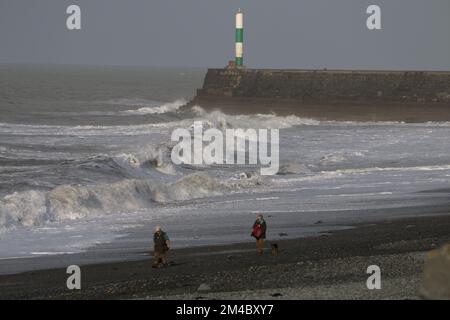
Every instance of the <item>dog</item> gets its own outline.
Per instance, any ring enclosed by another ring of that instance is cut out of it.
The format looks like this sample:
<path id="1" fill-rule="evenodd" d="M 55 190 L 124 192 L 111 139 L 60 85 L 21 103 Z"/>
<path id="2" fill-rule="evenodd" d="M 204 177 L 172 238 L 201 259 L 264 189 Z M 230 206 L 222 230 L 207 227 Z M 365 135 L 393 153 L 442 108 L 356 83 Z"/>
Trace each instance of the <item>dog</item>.
<path id="1" fill-rule="evenodd" d="M 278 245 L 279 244 L 274 243 L 272 244 L 271 245 L 271 255 L 273 256 L 277 256 L 279 252 Z"/>

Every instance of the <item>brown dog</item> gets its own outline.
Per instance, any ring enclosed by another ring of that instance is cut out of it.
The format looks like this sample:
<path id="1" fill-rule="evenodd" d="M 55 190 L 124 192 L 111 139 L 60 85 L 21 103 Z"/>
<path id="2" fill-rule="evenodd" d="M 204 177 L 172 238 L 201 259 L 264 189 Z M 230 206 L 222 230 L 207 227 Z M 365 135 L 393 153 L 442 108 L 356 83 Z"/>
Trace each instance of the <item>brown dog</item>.
<path id="1" fill-rule="evenodd" d="M 274 243 L 275 244 L 271 244 L 271 255 L 273 256 L 277 256 L 279 251 L 278 248 L 278 244 Z"/>

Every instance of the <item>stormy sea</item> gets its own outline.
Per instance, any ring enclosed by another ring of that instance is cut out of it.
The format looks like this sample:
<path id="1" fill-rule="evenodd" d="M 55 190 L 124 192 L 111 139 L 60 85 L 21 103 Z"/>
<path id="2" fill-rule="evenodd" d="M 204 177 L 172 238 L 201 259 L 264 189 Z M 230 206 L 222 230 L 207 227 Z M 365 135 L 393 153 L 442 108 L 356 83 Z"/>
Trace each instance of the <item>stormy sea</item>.
<path id="1" fill-rule="evenodd" d="M 138 259 L 145 255 L 146 245 L 150 251 L 153 227 L 159 225 L 168 232 L 175 248 L 251 241 L 250 230 L 257 213 L 263 213 L 268 223 L 268 239 L 303 237 L 343 228 L 353 223 L 435 214 L 448 212 L 450 171 L 450 123 L 354 122 L 320 121 L 293 116 L 278 116 L 274 114 L 228 115 L 221 110 L 207 111 L 199 107 L 182 108 L 201 86 L 206 69 L 201 69 L 2 65 L 0 69 L 0 273 L 13 273 L 39 267 L 57 266 L 61 257 L 91 252 L 85 256 L 87 262 Z M 200 121 L 209 127 L 223 131 L 230 128 L 279 129 L 280 168 L 277 175 L 262 176 L 258 165 L 174 165 L 171 160 L 171 133 L 178 128 L 191 129 L 194 121 Z M 46 262 L 27 263 L 37 257 Z"/>

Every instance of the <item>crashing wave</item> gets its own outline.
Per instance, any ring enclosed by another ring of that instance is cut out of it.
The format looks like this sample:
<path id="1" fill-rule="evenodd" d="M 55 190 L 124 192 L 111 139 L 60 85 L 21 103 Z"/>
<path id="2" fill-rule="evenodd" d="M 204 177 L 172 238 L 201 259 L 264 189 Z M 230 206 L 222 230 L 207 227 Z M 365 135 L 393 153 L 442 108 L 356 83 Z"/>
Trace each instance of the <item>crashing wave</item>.
<path id="1" fill-rule="evenodd" d="M 198 106 L 194 106 L 192 109 L 197 116 L 205 120 L 206 122 L 213 123 L 215 127 L 219 129 L 236 128 L 253 128 L 276 129 L 289 128 L 293 126 L 304 125 L 319 125 L 320 121 L 311 119 L 298 117 L 294 115 L 284 116 L 278 116 L 274 114 L 239 115 L 227 115 L 220 111 L 215 111 L 209 112 Z"/>
<path id="2" fill-rule="evenodd" d="M 125 179 L 115 183 L 83 186 L 79 185 L 65 185 L 59 186 L 50 191 L 34 191 L 16 192 L 3 198 L 0 202 L 0 228 L 7 228 L 17 226 L 36 226 L 53 221 L 78 219 L 96 215 L 132 212 L 142 209 L 149 208 L 157 204 L 163 204 L 221 195 L 225 193 L 260 184 L 259 179 L 247 179 L 246 181 L 220 180 L 201 173 L 196 173 L 184 177 L 174 182 L 164 183 L 149 179 Z"/>
<path id="3" fill-rule="evenodd" d="M 32 191 L 16 192 L 10 195 L 5 196 L 0 202 L 0 228 L 14 226 L 16 225 L 29 226 L 40 224 L 51 219 L 48 214 L 46 208 L 46 201 L 45 192 L 30 190 Z"/>
<path id="4" fill-rule="evenodd" d="M 140 115 L 151 114 L 161 114 L 166 113 L 175 112 L 181 107 L 186 104 L 185 100 L 180 99 L 173 102 L 167 103 L 157 106 L 147 106 L 141 107 L 137 109 L 127 110 L 122 113 L 129 114 L 136 114 Z"/>
<path id="5" fill-rule="evenodd" d="M 142 149 L 133 154 L 125 153 L 118 154 L 117 156 L 113 157 L 114 162 L 120 166 L 124 170 L 132 176 L 140 176 L 145 175 L 145 170 L 152 169 L 165 174 L 174 175 L 176 174 L 176 170 L 170 159 L 170 151 L 171 143 L 163 143 L 154 148 L 150 146 Z"/>

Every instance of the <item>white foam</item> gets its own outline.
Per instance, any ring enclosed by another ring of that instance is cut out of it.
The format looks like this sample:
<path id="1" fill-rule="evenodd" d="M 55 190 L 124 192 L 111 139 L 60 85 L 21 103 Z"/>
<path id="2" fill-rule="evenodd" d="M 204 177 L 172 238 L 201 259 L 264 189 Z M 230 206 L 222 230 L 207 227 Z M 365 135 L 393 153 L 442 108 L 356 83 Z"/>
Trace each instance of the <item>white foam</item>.
<path id="1" fill-rule="evenodd" d="M 167 122 L 135 125 L 106 126 L 83 125 L 73 126 L 45 125 L 32 125 L 22 124 L 0 123 L 0 133 L 9 134 L 13 134 L 19 136 L 36 136 L 40 135 L 51 136 L 76 136 L 81 139 L 84 136 L 100 136 L 123 135 L 127 136 L 142 135 L 156 133 L 160 133 L 160 129 L 168 129 L 180 127 L 187 127 L 193 123 L 193 119 L 185 119 L 183 120 Z"/>
<path id="2" fill-rule="evenodd" d="M 44 255 L 48 256 L 55 255 L 70 254 L 74 254 L 76 252 L 30 252 L 31 255 L 35 255 L 44 256 Z"/>
<path id="3" fill-rule="evenodd" d="M 304 125 L 318 125 L 322 122 L 313 119 L 303 118 L 294 115 L 286 116 L 278 116 L 274 114 L 239 115 L 227 115 L 220 111 L 207 112 L 202 108 L 198 106 L 194 106 L 192 109 L 199 118 L 209 123 L 212 123 L 217 129 L 236 128 L 240 128 L 244 129 L 249 128 L 259 129 L 257 128 L 270 129 L 274 129 L 289 128 L 293 126 Z"/>
<path id="4" fill-rule="evenodd" d="M 316 173 L 312 173 L 307 175 L 297 176 L 290 178 L 284 179 L 280 178 L 276 179 L 272 179 L 273 183 L 280 184 L 293 182 L 310 181 L 334 178 L 346 175 L 359 174 L 368 174 L 376 172 L 385 172 L 394 171 L 403 172 L 426 171 L 445 171 L 450 170 L 450 165 L 431 165 L 429 166 L 421 166 L 399 167 L 379 167 L 357 168 L 341 169 L 330 171 L 321 171 Z M 384 182 L 385 184 L 389 184 L 391 182 Z"/>
<path id="5" fill-rule="evenodd" d="M 181 107 L 186 104 L 185 100 L 180 99 L 173 102 L 163 104 L 159 106 L 148 106 L 142 107 L 137 109 L 127 110 L 122 113 L 127 114 L 136 114 L 140 115 L 151 114 L 161 114 L 165 113 L 174 112 L 178 110 Z"/>
<path id="6" fill-rule="evenodd" d="M 105 101 L 100 101 L 100 103 L 104 103 L 107 104 L 125 106 L 134 107 L 149 106 L 153 106 L 159 103 L 158 101 L 141 98 L 135 97 L 133 98 L 123 98 L 113 99 Z"/>
<path id="7" fill-rule="evenodd" d="M 351 174 L 356 173 L 354 174 L 362 173 L 360 174 L 369 173 L 380 171 L 437 171 L 450 170 L 450 165 L 430 165 L 428 166 L 421 166 L 399 167 L 374 167 L 366 168 L 348 169 L 344 169 L 336 170 L 336 173 L 346 173 Z"/>
<path id="8" fill-rule="evenodd" d="M 29 227 L 41 225 L 51 221 L 72 220 L 89 217 L 139 211 L 144 208 L 151 208 L 157 203 L 168 203 L 221 195 L 226 192 L 233 191 L 258 184 L 258 179 L 249 179 L 245 181 L 222 181 L 201 173 L 186 176 L 174 182 L 165 184 L 154 180 L 146 179 L 127 179 L 114 183 L 85 186 L 75 185 L 62 185 L 48 192 L 33 191 L 19 192 L 9 195 L 0 200 L 0 228 L 7 228 L 21 226 Z"/>
<path id="9" fill-rule="evenodd" d="M 50 219 L 47 213 L 45 194 L 44 192 L 31 190 L 32 191 L 16 192 L 10 195 L 5 196 L 0 202 L 0 228 L 17 225 L 26 226 L 31 226 L 38 225 Z"/>
<path id="10" fill-rule="evenodd" d="M 354 197 L 358 198 L 372 196 L 387 195 L 391 195 L 394 193 L 392 192 L 378 192 L 372 193 L 374 192 L 370 192 L 368 193 L 358 193 L 342 194 L 338 194 L 320 195 L 316 195 L 317 198 L 321 198 L 338 197 Z"/>
<path id="11" fill-rule="evenodd" d="M 170 149 L 168 148 L 170 144 L 163 143 L 155 147 L 149 146 L 142 148 L 135 153 L 121 153 L 113 157 L 113 160 L 123 169 L 133 175 L 138 174 L 138 176 L 145 176 L 146 169 L 153 169 L 162 173 L 172 175 L 176 175 L 176 170 L 169 158 L 170 154 Z"/>
<path id="12" fill-rule="evenodd" d="M 262 125 L 269 125 L 265 128 L 286 128 L 298 125 L 327 125 L 350 126 L 387 126 L 422 127 L 450 127 L 450 122 L 446 121 L 437 122 L 433 121 L 417 123 L 410 123 L 402 121 L 369 121 L 365 122 L 359 121 L 322 120 L 315 120 L 315 119 L 299 117 L 294 115 L 284 116 L 278 116 L 274 114 L 235 115 L 227 115 L 220 111 L 207 111 L 199 106 L 195 106 L 191 108 L 199 117 L 209 117 L 221 120 L 219 122 L 232 124 L 237 123 L 242 124 L 242 126 L 236 126 L 241 128 L 252 127 L 251 125 L 245 125 L 245 123 L 253 124 L 258 122 Z"/>

